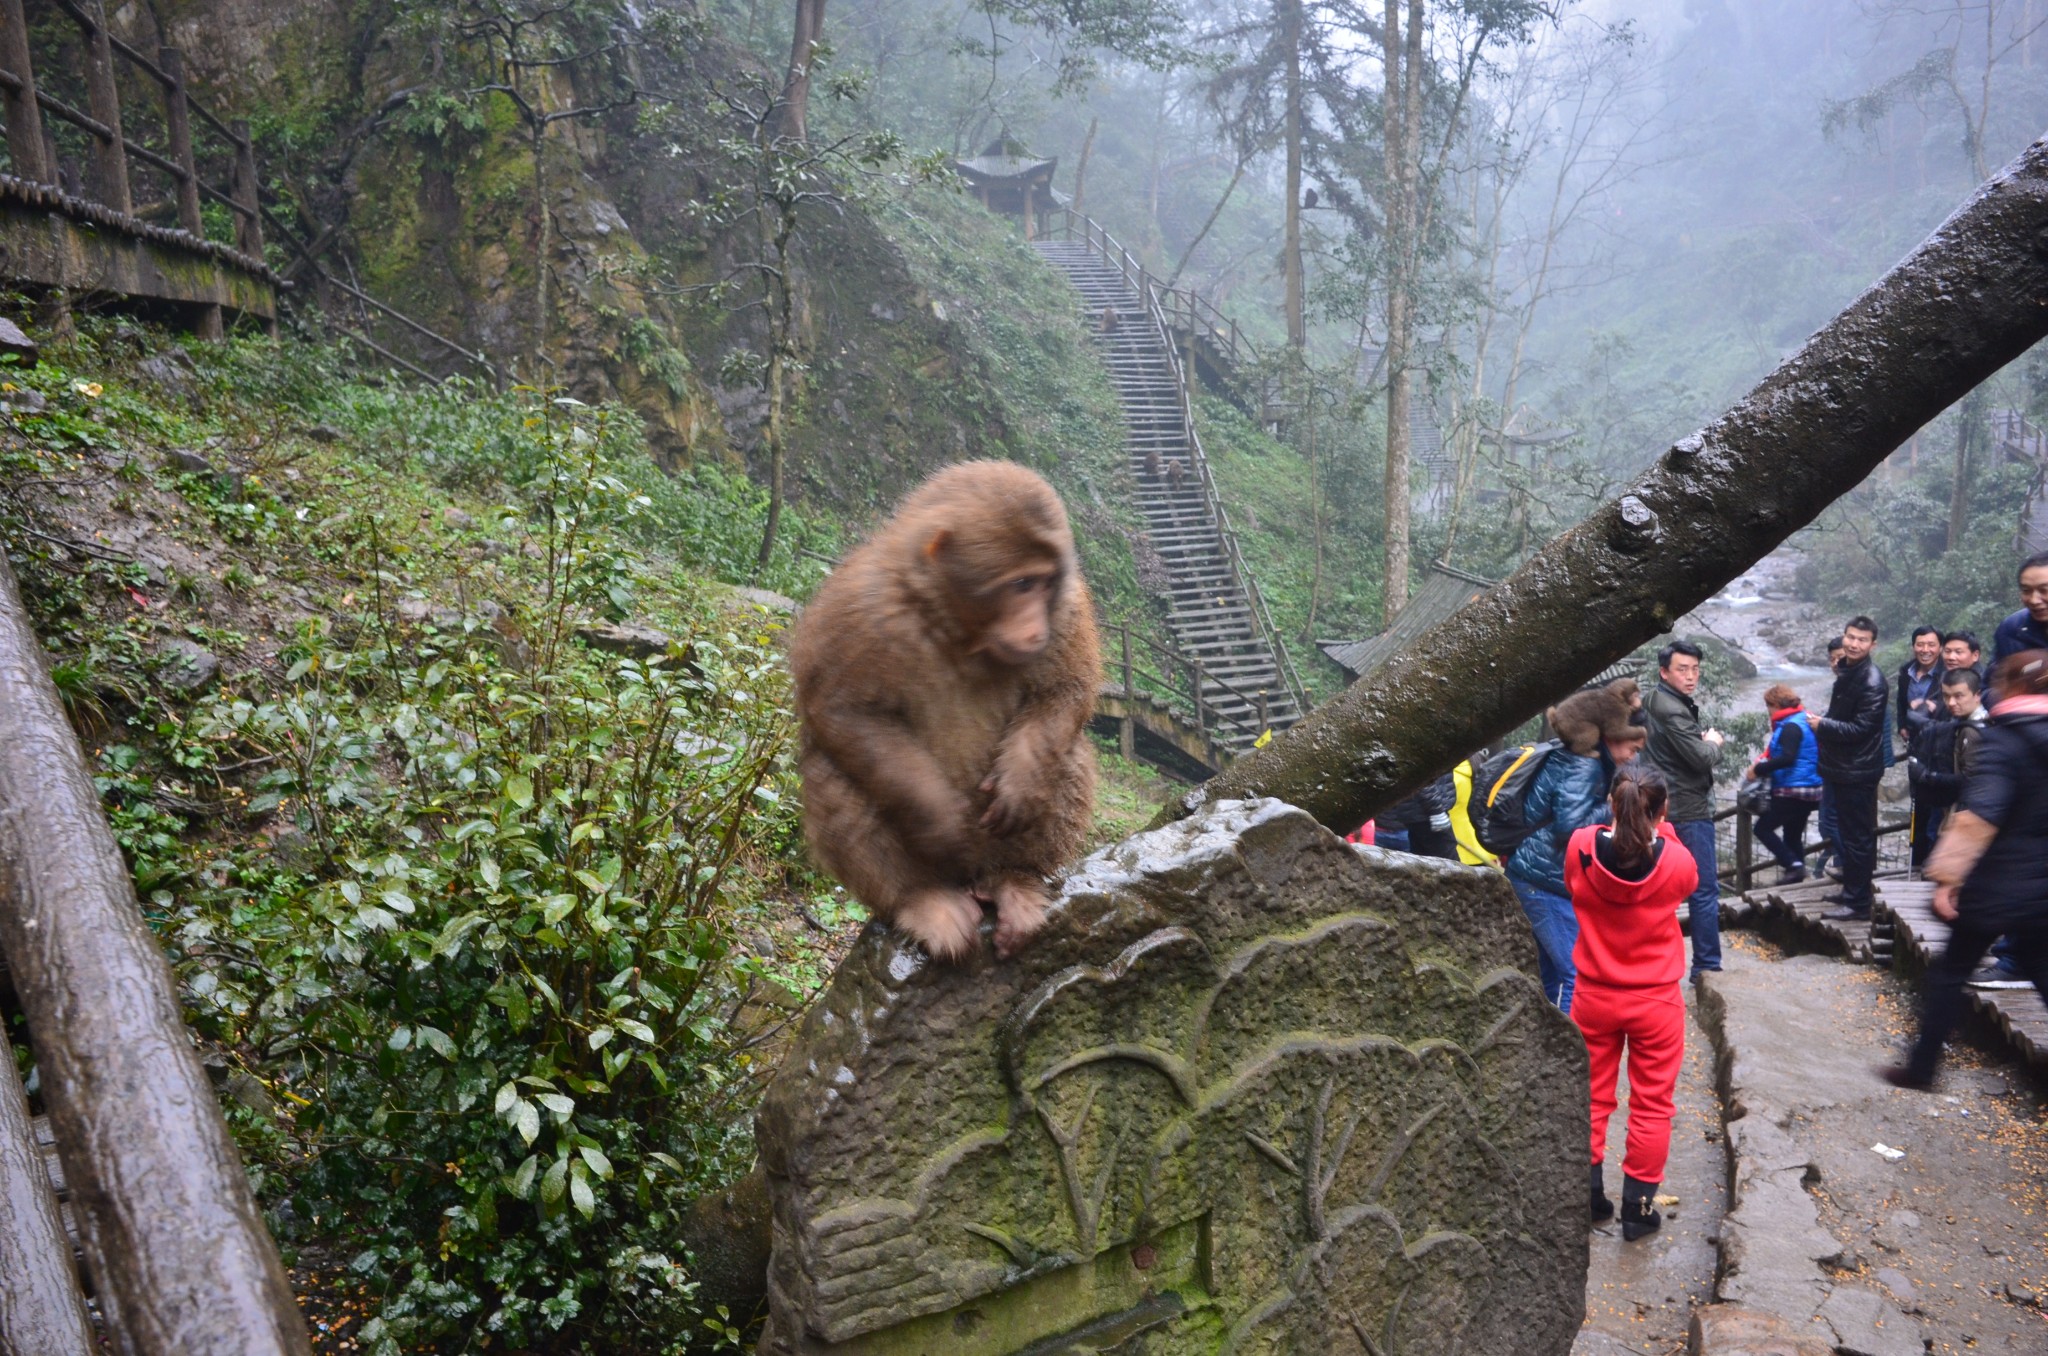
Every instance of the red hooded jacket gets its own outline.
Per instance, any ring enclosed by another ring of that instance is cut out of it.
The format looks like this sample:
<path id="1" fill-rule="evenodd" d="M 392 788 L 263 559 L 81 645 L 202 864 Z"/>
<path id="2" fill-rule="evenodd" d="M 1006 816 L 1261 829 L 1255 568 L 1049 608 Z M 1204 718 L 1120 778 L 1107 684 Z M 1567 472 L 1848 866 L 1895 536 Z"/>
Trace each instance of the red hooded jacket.
<path id="1" fill-rule="evenodd" d="M 1647 878 L 1637 881 L 1622 880 L 1597 859 L 1594 836 L 1608 826 L 1590 825 L 1573 834 L 1565 853 L 1565 876 L 1580 929 L 1573 958 L 1580 980 L 1614 987 L 1641 987 L 1674 983 L 1682 979 L 1687 959 L 1676 910 L 1698 885 L 1698 867 L 1667 821 L 1657 831 L 1665 844 Z"/>

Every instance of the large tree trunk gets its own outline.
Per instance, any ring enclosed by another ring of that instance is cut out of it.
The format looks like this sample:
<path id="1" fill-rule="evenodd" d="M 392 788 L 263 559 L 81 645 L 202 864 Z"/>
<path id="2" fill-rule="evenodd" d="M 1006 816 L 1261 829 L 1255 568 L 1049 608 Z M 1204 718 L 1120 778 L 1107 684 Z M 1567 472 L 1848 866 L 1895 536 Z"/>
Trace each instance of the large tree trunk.
<path id="1" fill-rule="evenodd" d="M 92 774 L 65 716 L 8 565 L 0 558 L 0 941 L 24 1012 L 57 1149 L 73 1197 L 89 1271 L 116 1350 L 131 1356 L 181 1356 L 202 1352 L 303 1356 L 309 1349 L 305 1325 L 183 1018 L 161 943 L 142 918 L 127 868 L 100 805 Z"/>
<path id="2" fill-rule="evenodd" d="M 783 96 L 784 100 L 779 130 L 782 135 L 797 141 L 807 140 L 807 110 L 814 46 L 822 38 L 822 23 L 826 0 L 796 0 L 794 15 L 791 51 Z"/>
<path id="3" fill-rule="evenodd" d="M 1912 253 L 1711 425 L 1673 446 L 1628 492 L 1540 550 L 1520 571 L 1418 639 L 1378 671 L 1166 810 L 1176 818 L 1216 799 L 1271 795 L 1303 807 L 1333 829 L 1345 831 L 1524 721 L 1673 624 L 1849 491 L 1915 431 L 2048 334 L 2048 138 L 2033 144 Z"/>
<path id="4" fill-rule="evenodd" d="M 1980 388 L 1965 398 L 1958 409 L 1955 459 L 1944 548 L 1952 552 L 1961 544 L 1968 527 L 1969 507 L 1977 450 L 1988 445 L 1988 395 Z"/>
<path id="5" fill-rule="evenodd" d="M 1413 235 L 1418 219 L 1414 194 L 1413 143 L 1417 130 L 1414 107 L 1419 53 L 1420 6 L 1411 4 L 1406 50 L 1402 41 L 1400 0 L 1386 0 L 1382 33 L 1385 85 L 1383 95 L 1384 141 L 1388 183 L 1385 215 L 1387 256 L 1385 376 L 1386 384 L 1383 505 L 1383 624 L 1390 626 L 1406 603 L 1409 589 L 1410 516 L 1411 382 L 1409 367 L 1413 325 L 1412 270 L 1417 251 Z"/>
<path id="6" fill-rule="evenodd" d="M 1286 54 L 1286 80 L 1283 137 L 1285 144 L 1285 205 L 1282 267 L 1283 273 L 1285 319 L 1288 346 L 1298 355 L 1305 347 L 1305 285 L 1302 246 L 1301 212 L 1303 161 L 1303 85 L 1301 47 L 1304 34 L 1301 0 L 1282 0 L 1279 11 L 1283 30 L 1281 38 Z"/>

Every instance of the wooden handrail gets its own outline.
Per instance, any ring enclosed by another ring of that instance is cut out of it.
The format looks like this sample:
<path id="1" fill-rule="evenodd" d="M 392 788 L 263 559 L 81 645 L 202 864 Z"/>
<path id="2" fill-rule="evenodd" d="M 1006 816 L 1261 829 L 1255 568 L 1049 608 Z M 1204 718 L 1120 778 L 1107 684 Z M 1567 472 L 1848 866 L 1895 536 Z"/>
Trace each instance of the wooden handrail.
<path id="1" fill-rule="evenodd" d="M 1195 716 L 1198 730 L 1206 733 L 1216 724 L 1228 726 L 1233 732 L 1255 738 L 1264 731 L 1269 695 L 1264 689 L 1249 691 L 1217 675 L 1204 671 L 1200 660 L 1138 632 L 1127 623 L 1112 623 L 1106 628 L 1118 636 L 1123 676 L 1122 689 L 1129 696 L 1145 690 L 1174 702 L 1186 700 Z M 1185 689 L 1168 675 L 1147 670 L 1131 658 L 1132 641 L 1161 660 L 1168 669 L 1176 667 L 1190 675 L 1191 682 Z M 1202 693 L 1202 684 L 1208 684 L 1241 701 L 1259 714 L 1255 721 L 1225 711 Z M 1155 686 L 1141 689 L 1132 679 L 1150 678 Z"/>
<path id="2" fill-rule="evenodd" d="M 1736 821 L 1735 861 L 1717 868 L 1716 879 L 1734 884 L 1739 894 L 1752 888 L 1754 875 L 1761 865 L 1754 857 L 1753 815 L 1738 803 L 1719 808 L 1708 818 L 1715 824 L 1731 819 Z M 1912 820 L 1908 817 L 1879 823 L 1875 832 L 1877 838 L 1910 832 Z M 1832 840 L 1820 839 L 1802 849 L 1802 860 L 1815 854 L 1834 850 L 1837 846 Z"/>
<path id="3" fill-rule="evenodd" d="M 238 268 L 252 261 L 275 285 L 287 287 L 264 267 L 264 225 L 267 220 L 326 284 L 457 356 L 482 368 L 496 386 L 502 377 L 489 360 L 336 277 L 321 266 L 311 249 L 264 205 L 253 139 L 245 120 L 226 121 L 189 93 L 181 53 L 162 47 L 155 61 L 114 34 L 100 12 L 98 0 L 54 0 L 87 37 L 93 108 L 85 111 L 36 88 L 22 0 L 0 0 L 0 91 L 4 91 L 8 147 L 17 177 L 39 184 L 54 184 L 55 168 L 48 160 L 37 115 L 43 111 L 93 137 L 102 206 L 124 217 L 132 217 L 125 163 L 131 158 L 166 174 L 174 183 L 179 229 L 206 245 L 200 199 L 216 201 L 233 215 Z M 119 59 L 157 83 L 163 90 L 168 156 L 124 136 L 111 66 Z M 191 135 L 195 121 L 216 132 L 231 157 L 231 182 L 225 189 L 200 175 Z M 432 381 L 432 375 L 373 339 L 342 326 L 355 339 L 399 367 Z M 202 335 L 218 337 L 222 330 L 218 307 L 209 307 L 200 325 Z"/>
<path id="4" fill-rule="evenodd" d="M 148 1356 L 231 1351 L 252 1356 L 306 1356 L 310 1349 L 302 1317 L 187 1028 L 162 944 L 143 919 L 128 869 L 103 812 L 92 773 L 45 667 L 45 655 L 4 557 L 0 557 L 0 862 L 6 863 L 0 941 L 34 1044 L 40 1089 L 74 1203 L 97 1301 L 119 1352 Z"/>

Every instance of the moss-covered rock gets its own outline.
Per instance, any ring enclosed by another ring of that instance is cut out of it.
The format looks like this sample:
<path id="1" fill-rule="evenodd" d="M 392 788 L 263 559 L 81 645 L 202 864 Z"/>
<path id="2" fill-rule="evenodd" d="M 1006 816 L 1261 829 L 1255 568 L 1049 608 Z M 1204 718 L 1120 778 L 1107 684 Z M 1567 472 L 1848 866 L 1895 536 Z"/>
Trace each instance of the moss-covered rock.
<path id="1" fill-rule="evenodd" d="M 1077 1349 L 1143 1353 L 1347 1351 L 1368 1331 L 1385 1351 L 1457 1350 L 1476 1356 L 1558 1356 L 1571 1346 L 1583 1306 L 1586 1071 L 1583 1044 L 1531 978 L 1536 953 L 1501 876 L 1346 845 L 1298 811 L 1272 801 L 1237 801 L 1097 853 L 1067 883 L 1046 931 L 1020 958 L 939 968 L 882 926 L 869 927 L 818 1004 L 763 1103 L 757 1136 L 774 1210 L 766 1353 L 952 1353 L 958 1356 Z"/>

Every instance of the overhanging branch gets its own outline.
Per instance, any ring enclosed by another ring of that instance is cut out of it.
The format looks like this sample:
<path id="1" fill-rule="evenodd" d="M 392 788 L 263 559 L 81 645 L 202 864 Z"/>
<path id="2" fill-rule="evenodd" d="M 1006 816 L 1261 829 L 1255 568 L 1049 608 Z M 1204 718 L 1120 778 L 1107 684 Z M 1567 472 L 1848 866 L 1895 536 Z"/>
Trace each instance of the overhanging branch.
<path id="1" fill-rule="evenodd" d="M 1271 795 L 1299 806 L 1344 832 L 1530 717 L 1676 622 L 1856 486 L 1917 429 L 2048 335 L 2048 137 L 2036 142 L 1975 194 L 1922 244 L 1712 424 L 1675 445 L 1625 493 L 1546 546 L 1513 576 L 1430 630 L 1378 671 L 1163 812 L 1161 819 L 1181 817 L 1216 799 Z"/>

